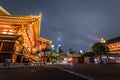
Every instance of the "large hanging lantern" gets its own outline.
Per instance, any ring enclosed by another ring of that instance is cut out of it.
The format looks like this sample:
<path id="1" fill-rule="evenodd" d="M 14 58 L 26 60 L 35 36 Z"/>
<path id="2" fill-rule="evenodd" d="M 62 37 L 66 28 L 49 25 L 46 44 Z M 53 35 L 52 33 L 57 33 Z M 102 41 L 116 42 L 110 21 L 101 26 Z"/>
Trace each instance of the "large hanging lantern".
<path id="1" fill-rule="evenodd" d="M 36 47 L 32 47 L 31 50 L 32 53 L 35 54 L 37 50 Z"/>

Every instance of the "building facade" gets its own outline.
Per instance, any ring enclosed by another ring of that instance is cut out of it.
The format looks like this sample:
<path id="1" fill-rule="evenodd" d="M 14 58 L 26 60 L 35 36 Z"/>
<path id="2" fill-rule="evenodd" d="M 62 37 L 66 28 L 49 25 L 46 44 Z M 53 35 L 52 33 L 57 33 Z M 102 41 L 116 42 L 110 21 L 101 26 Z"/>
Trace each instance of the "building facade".
<path id="1" fill-rule="evenodd" d="M 36 62 L 43 61 L 45 54 L 46 53 L 41 51 L 44 49 L 48 49 L 51 44 L 52 41 L 45 39 L 41 37 L 40 36 L 40 27 L 42 18 L 42 14 L 41 13 L 37 15 L 28 15 L 24 16 L 18 15 L 12 15 L 8 12 L 2 7 L 0 5 L 0 63 L 4 63 L 8 62 L 13 63 L 19 63 L 31 61 L 32 62 Z"/>
<path id="2" fill-rule="evenodd" d="M 109 49 L 109 53 L 111 53 L 107 56 L 109 56 L 109 60 L 116 63 L 120 63 L 120 37 L 115 37 L 117 38 L 113 38 L 106 41 L 106 45 L 107 45 Z"/>

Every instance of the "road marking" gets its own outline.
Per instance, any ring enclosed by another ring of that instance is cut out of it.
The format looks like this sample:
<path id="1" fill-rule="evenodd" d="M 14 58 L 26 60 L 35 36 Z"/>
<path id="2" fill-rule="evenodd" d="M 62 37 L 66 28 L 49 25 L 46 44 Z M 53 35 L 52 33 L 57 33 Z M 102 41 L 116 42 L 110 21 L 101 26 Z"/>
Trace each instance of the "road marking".
<path id="1" fill-rule="evenodd" d="M 75 72 L 70 71 L 59 67 L 54 67 L 57 68 L 66 72 L 76 75 L 80 77 L 82 77 L 89 80 L 95 80 L 93 79 L 88 77 Z"/>

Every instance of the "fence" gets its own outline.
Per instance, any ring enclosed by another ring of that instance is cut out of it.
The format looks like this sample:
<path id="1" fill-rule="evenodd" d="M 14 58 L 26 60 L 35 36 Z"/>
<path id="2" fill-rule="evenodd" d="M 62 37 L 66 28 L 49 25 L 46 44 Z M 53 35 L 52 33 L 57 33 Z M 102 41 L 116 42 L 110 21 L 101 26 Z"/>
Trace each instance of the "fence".
<path id="1" fill-rule="evenodd" d="M 0 68 L 22 68 L 27 67 L 25 68 L 36 67 L 41 67 L 45 65 L 41 63 L 0 63 Z"/>

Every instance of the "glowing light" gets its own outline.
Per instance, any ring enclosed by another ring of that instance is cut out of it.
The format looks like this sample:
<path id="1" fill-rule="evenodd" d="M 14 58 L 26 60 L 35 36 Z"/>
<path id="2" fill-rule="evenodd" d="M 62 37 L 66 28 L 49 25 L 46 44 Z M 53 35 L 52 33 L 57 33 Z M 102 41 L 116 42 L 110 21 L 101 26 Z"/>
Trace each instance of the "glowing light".
<path id="1" fill-rule="evenodd" d="M 80 54 L 84 54 L 83 50 L 79 50 L 79 52 Z"/>
<path id="2" fill-rule="evenodd" d="M 73 58 L 69 58 L 68 61 L 71 61 L 72 59 Z"/>
<path id="3" fill-rule="evenodd" d="M 2 34 L 13 34 L 13 30 L 5 29 L 4 28 Z"/>
<path id="4" fill-rule="evenodd" d="M 7 34 L 7 32 L 2 32 L 2 34 Z"/>
<path id="5" fill-rule="evenodd" d="M 114 59 L 114 57 L 109 57 L 109 59 Z"/>
<path id="6" fill-rule="evenodd" d="M 8 29 L 4 29 L 2 33 L 3 34 L 7 34 Z"/>
<path id="7" fill-rule="evenodd" d="M 10 34 L 14 34 L 11 32 L 7 33 Z"/>
<path id="8" fill-rule="evenodd" d="M 32 53 L 35 53 L 36 52 L 36 48 L 34 47 L 31 48 Z"/>
<path id="9" fill-rule="evenodd" d="M 54 45 L 51 45 L 52 48 L 54 48 Z"/>
<path id="10" fill-rule="evenodd" d="M 63 61 L 62 64 L 67 64 L 67 61 Z"/>
<path id="11" fill-rule="evenodd" d="M 115 50 L 120 50 L 120 43 L 115 43 L 117 44 L 108 45 L 108 46 L 110 50 L 110 51 Z"/>
<path id="12" fill-rule="evenodd" d="M 61 47 L 60 43 L 59 45 L 58 43 L 58 47 Z"/>
<path id="13" fill-rule="evenodd" d="M 101 38 L 101 43 L 106 43 L 106 40 L 103 38 Z"/>

